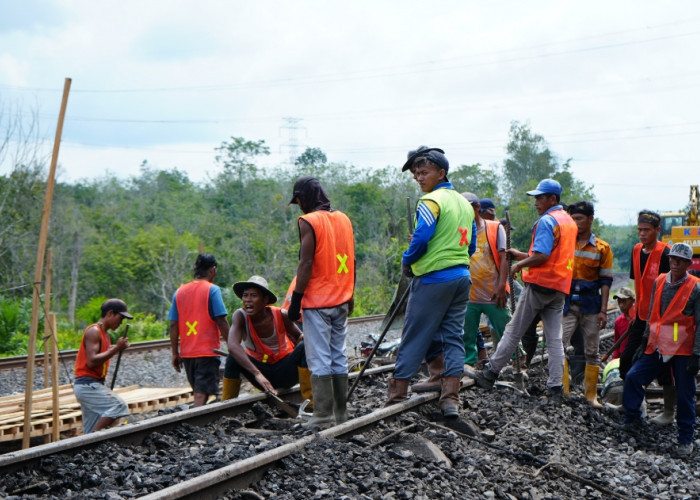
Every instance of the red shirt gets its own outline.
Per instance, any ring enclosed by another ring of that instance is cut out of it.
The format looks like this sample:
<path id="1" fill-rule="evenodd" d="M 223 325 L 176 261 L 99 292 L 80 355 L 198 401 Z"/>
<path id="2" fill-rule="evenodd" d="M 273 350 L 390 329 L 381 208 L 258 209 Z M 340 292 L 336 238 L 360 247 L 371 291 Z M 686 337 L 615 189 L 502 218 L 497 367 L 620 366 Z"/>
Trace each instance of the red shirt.
<path id="1" fill-rule="evenodd" d="M 614 329 L 614 343 L 616 343 L 620 337 L 626 333 L 632 320 L 636 314 L 636 310 L 635 305 L 631 307 L 627 314 L 622 314 L 615 320 Z M 613 351 L 612 359 L 619 358 L 624 350 L 628 340 L 628 337 Z"/>

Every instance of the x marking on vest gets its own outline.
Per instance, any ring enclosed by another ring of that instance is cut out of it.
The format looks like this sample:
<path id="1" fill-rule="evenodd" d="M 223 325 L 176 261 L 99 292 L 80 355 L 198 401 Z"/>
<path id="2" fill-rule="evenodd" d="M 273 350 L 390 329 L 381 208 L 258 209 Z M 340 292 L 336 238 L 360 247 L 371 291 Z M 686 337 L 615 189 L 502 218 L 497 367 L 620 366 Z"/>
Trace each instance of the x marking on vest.
<path id="1" fill-rule="evenodd" d="M 460 246 L 467 245 L 471 242 L 468 241 L 468 234 L 469 230 L 465 228 L 459 227 L 459 231 L 461 235 L 461 239 L 459 245 Z"/>
<path id="2" fill-rule="evenodd" d="M 338 275 L 342 272 L 349 273 L 349 269 L 347 268 L 346 263 L 348 257 L 346 253 L 343 257 L 339 254 L 336 255 L 336 256 L 340 263 L 340 265 L 337 271 Z"/>
<path id="3" fill-rule="evenodd" d="M 568 270 L 572 270 L 573 268 L 573 259 L 569 259 L 567 265 L 566 269 Z"/>
<path id="4" fill-rule="evenodd" d="M 197 335 L 196 327 L 198 322 L 199 321 L 195 321 L 191 324 L 188 320 L 184 323 L 188 326 L 188 331 L 186 335 L 189 336 L 192 334 Z"/>

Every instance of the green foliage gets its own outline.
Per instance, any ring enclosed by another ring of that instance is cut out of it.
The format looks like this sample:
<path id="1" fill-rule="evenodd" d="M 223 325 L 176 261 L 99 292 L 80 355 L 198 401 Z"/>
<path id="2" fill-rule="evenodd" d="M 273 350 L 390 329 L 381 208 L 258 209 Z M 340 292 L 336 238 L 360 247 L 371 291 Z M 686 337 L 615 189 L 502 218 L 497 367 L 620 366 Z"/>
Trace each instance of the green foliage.
<path id="1" fill-rule="evenodd" d="M 9 355 L 16 355 L 26 350 L 26 344 L 25 339 L 28 335 L 30 327 L 32 304 L 32 299 L 26 298 L 17 300 L 10 298 L 0 298 L 0 354 Z"/>
<path id="2" fill-rule="evenodd" d="M 629 272 L 631 265 L 631 260 L 632 250 L 635 244 L 639 242 L 635 226 L 623 226 L 603 225 L 601 224 L 599 230 L 596 234 L 601 238 L 610 244 L 614 255 L 613 272 Z"/>
<path id="3" fill-rule="evenodd" d="M 86 303 L 76 311 L 76 318 L 79 322 L 82 328 L 86 327 L 91 324 L 96 323 L 101 317 L 101 305 L 109 298 L 105 296 L 97 296 L 89 298 Z"/>

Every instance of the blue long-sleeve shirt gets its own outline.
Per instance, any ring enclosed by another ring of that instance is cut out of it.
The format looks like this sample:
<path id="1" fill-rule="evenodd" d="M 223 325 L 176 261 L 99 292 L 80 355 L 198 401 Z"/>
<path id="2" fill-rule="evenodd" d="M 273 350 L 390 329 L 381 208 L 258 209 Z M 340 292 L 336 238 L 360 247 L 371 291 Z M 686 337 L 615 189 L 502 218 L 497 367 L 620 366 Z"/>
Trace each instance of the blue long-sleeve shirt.
<path id="1" fill-rule="evenodd" d="M 417 223 L 408 249 L 403 253 L 402 260 L 403 264 L 411 265 L 420 259 L 427 251 L 429 242 L 432 238 L 435 232 L 439 218 L 439 214 L 435 216 L 430 208 L 424 201 L 420 201 L 417 206 L 416 215 Z M 466 276 L 470 276 L 467 264 L 430 272 L 422 277 L 424 283 L 436 283 L 449 281 Z M 470 257 L 474 254 L 476 247 L 477 230 L 475 221 L 472 223 L 471 238 L 468 251 Z M 443 188 L 449 189 L 453 189 L 451 182 L 445 182 L 436 185 L 435 190 Z"/>

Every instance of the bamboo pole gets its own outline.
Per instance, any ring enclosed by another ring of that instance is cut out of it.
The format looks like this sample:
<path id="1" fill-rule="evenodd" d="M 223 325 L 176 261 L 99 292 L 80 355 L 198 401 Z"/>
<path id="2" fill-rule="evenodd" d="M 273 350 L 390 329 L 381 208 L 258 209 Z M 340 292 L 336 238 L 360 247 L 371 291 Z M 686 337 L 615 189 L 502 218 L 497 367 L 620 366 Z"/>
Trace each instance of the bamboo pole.
<path id="1" fill-rule="evenodd" d="M 44 340 L 43 345 L 44 355 L 43 359 L 44 375 L 44 388 L 50 387 L 49 374 L 49 342 L 51 331 L 48 319 L 50 311 L 50 301 L 52 281 L 52 249 L 48 248 L 46 255 L 46 272 L 45 279 L 44 302 Z"/>
<path id="2" fill-rule="evenodd" d="M 30 329 L 28 350 L 27 373 L 22 448 L 26 449 L 30 446 L 32 398 L 36 342 L 38 327 L 40 304 L 41 281 L 50 216 L 55 180 L 55 174 L 67 102 L 71 84 L 71 78 L 65 78 L 63 96 L 58 120 L 46 190 L 36 259 L 33 291 L 32 314 Z"/>
<path id="3" fill-rule="evenodd" d="M 52 386 L 52 440 L 55 442 L 60 439 L 60 421 L 59 392 L 58 367 L 58 355 L 57 332 L 57 319 L 55 314 L 49 314 L 49 321 L 51 332 L 51 337 L 50 341 L 51 347 L 51 364 Z"/>

